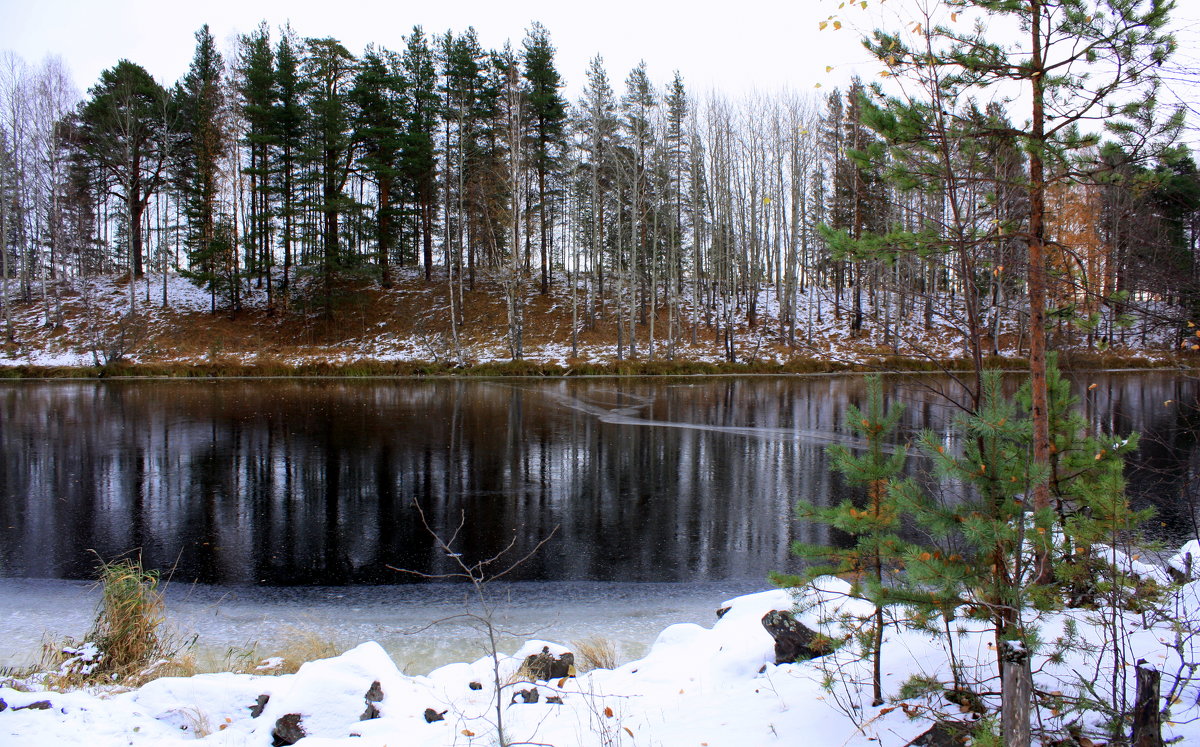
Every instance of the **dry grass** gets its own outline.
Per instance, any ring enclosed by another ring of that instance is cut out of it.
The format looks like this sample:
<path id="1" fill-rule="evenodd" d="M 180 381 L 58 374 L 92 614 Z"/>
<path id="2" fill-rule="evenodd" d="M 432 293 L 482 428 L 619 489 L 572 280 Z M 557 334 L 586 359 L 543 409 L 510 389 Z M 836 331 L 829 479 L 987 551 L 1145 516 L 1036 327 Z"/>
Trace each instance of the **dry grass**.
<path id="1" fill-rule="evenodd" d="M 620 663 L 615 644 L 609 639 L 598 635 L 571 642 L 571 648 L 575 654 L 577 667 L 580 672 L 585 672 L 597 669 L 616 669 Z"/>
<path id="2" fill-rule="evenodd" d="M 99 668 L 101 672 L 121 672 L 149 665 L 161 652 L 161 643 L 157 630 L 165 618 L 165 607 L 162 595 L 158 589 L 159 578 L 157 572 L 144 570 L 139 561 L 127 559 L 109 564 L 102 564 L 100 574 L 102 598 L 99 612 L 91 630 L 85 640 L 94 643 L 104 655 Z"/>
<path id="3" fill-rule="evenodd" d="M 347 649 L 337 641 L 328 632 L 288 627 L 283 630 L 286 639 L 282 646 L 271 649 L 254 649 L 254 658 L 260 661 L 248 672 L 260 674 L 286 674 L 295 673 L 306 662 L 338 656 Z"/>
<path id="4" fill-rule="evenodd" d="M 195 640 L 181 640 L 161 628 L 165 618 L 165 608 L 157 572 L 144 570 L 139 560 L 125 559 L 111 563 L 101 563 L 98 580 L 102 593 L 95 621 L 81 642 L 68 638 L 45 640 L 38 670 L 45 673 L 45 685 L 54 689 L 64 690 L 100 683 L 136 686 L 163 676 L 188 676 L 198 670 L 190 649 Z"/>

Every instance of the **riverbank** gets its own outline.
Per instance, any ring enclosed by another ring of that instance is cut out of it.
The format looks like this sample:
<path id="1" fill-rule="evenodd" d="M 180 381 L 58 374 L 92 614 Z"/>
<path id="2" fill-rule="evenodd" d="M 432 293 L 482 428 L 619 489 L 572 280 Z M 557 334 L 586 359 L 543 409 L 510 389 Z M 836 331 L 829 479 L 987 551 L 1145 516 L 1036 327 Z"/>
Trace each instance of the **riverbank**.
<path id="1" fill-rule="evenodd" d="M 667 376 L 792 375 L 871 373 L 935 373 L 971 371 L 972 362 L 961 359 L 934 361 L 904 358 L 888 358 L 852 364 L 799 358 L 780 363 L 718 363 L 699 361 L 634 361 L 553 363 L 526 360 L 467 365 L 413 361 L 356 360 L 342 363 L 318 361 L 287 363 L 230 363 L 226 362 L 122 363 L 97 366 L 48 366 L 32 365 L 0 366 L 0 379 L 136 379 L 155 378 L 184 379 L 229 378 L 409 378 L 452 377 L 475 378 L 498 377 Z M 1165 369 L 1193 370 L 1193 359 L 1180 356 L 1145 357 L 1110 354 L 1070 354 L 1062 359 L 1064 370 L 1115 371 Z M 1024 370 L 1029 366 L 1026 359 L 988 358 L 985 367 L 1009 370 Z"/>
<path id="2" fill-rule="evenodd" d="M 337 657 L 305 663 L 295 674 L 271 674 L 275 661 L 264 661 L 250 674 L 219 673 L 158 679 L 131 690 L 112 683 L 63 692 L 39 688 L 36 675 L 0 685 L 0 740 L 14 747 L 46 744 L 155 745 L 202 741 L 215 745 L 345 744 L 353 746 L 399 744 L 433 747 L 494 744 L 715 746 L 794 744 L 799 733 L 816 747 L 853 744 L 906 745 L 940 724 L 959 730 L 993 730 L 997 699 L 996 660 L 987 623 L 960 615 L 953 623 L 952 637 L 892 620 L 884 639 L 884 704 L 870 703 L 870 663 L 852 641 L 854 627 L 871 618 L 870 605 L 847 597 L 849 585 L 828 577 L 796 595 L 780 589 L 709 603 L 720 610 L 713 625 L 672 624 L 661 631 L 643 658 L 587 670 L 581 665 L 550 676 L 530 668 L 529 658 L 545 651 L 557 658 L 573 648 L 550 640 L 529 640 L 515 653 L 440 666 L 424 675 L 406 675 L 377 643 L 365 642 Z M 1200 612 L 1200 581 L 1179 585 L 1155 611 L 1075 608 L 1043 615 L 1037 625 L 1044 645 L 1034 647 L 1035 721 L 1040 734 L 1063 736 L 1075 745 L 1098 744 L 1114 711 L 1133 701 L 1135 679 L 1124 671 L 1141 659 L 1162 674 L 1163 737 L 1188 744 L 1200 739 L 1200 708 L 1188 665 L 1198 654 L 1193 624 Z M 763 620 L 771 611 L 795 609 L 796 619 L 832 642 L 847 641 L 834 651 L 799 663 L 781 662 Z M 970 682 L 969 701 L 952 685 Z M 1116 645 L 1104 645 L 1113 629 L 1120 631 Z M 1157 570 L 1137 563 L 1138 572 L 1158 576 Z M 474 637 L 486 641 L 486 624 Z"/>
<path id="3" fill-rule="evenodd" d="M 544 296 L 531 291 L 525 302 L 520 359 L 515 361 L 502 288 L 482 282 L 465 296 L 455 325 L 443 287 L 409 271 L 391 289 L 365 288 L 356 294 L 363 302 L 336 310 L 330 319 L 297 300 L 267 309 L 264 293 L 250 290 L 237 311 L 215 306 L 213 297 L 175 274 L 138 281 L 133 288 L 116 276 L 59 282 L 11 307 L 12 340 L 0 342 L 0 378 L 28 378 L 370 376 L 536 376 L 777 374 L 969 369 L 962 318 L 952 298 L 935 314 L 918 319 L 913 308 L 899 321 L 869 319 L 856 331 L 844 300 L 815 288 L 796 300 L 790 321 L 770 287 L 760 291 L 753 314 L 742 308 L 731 314 L 682 298 L 671 312 L 636 315 L 632 323 L 612 302 L 591 302 L 561 281 Z M 1197 360 L 1194 351 L 1178 348 L 1171 325 L 1147 320 L 1133 328 L 1114 329 L 1110 344 L 1067 323 L 1052 330 L 1053 344 L 1066 368 L 1137 368 L 1188 365 Z M 1026 367 L 1021 330 L 1000 325 L 998 337 L 983 339 L 990 367 Z"/>

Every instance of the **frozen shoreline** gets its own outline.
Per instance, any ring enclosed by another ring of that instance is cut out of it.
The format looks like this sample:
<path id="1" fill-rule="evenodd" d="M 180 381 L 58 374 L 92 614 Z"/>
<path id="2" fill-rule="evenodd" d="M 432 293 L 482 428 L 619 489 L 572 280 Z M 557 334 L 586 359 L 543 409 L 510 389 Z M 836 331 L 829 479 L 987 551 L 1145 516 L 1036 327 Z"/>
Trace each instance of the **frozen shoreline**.
<path id="1" fill-rule="evenodd" d="M 433 622 L 470 609 L 467 586 L 446 583 L 385 586 L 303 587 L 212 586 L 174 583 L 165 587 L 168 624 L 183 635 L 197 634 L 199 651 L 219 654 L 257 642 L 264 655 L 298 634 L 311 633 L 346 648 L 370 639 L 378 642 L 406 674 L 422 674 L 452 662 L 473 660 L 480 655 L 481 636 L 461 619 L 427 627 Z M 543 582 L 495 583 L 488 590 L 499 603 L 499 627 L 520 635 L 503 641 L 502 650 L 512 653 L 528 638 L 545 638 L 565 642 L 600 635 L 614 643 L 623 662 L 642 656 L 661 630 L 674 623 L 714 624 L 716 601 L 769 588 L 765 580 L 679 583 Z M 28 665 L 38 652 L 44 635 L 83 637 L 92 621 L 99 592 L 91 582 L 42 579 L 0 578 L 0 667 Z"/>

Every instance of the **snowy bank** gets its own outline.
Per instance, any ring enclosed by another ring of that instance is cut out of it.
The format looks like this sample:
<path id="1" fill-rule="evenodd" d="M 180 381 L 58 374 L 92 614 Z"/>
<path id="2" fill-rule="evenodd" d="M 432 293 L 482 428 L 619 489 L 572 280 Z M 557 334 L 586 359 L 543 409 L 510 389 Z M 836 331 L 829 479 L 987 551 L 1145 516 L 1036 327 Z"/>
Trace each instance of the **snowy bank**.
<path id="1" fill-rule="evenodd" d="M 557 655 L 567 650 L 551 642 L 529 641 L 514 655 L 443 666 L 424 676 L 405 676 L 376 642 L 364 643 L 338 657 L 310 662 L 292 675 L 207 674 L 186 678 L 161 678 L 133 691 L 95 689 L 68 693 L 0 688 L 0 743 L 14 747 L 52 744 L 157 745 L 201 740 L 214 745 L 273 745 L 299 738 L 304 747 L 328 745 L 495 745 L 498 707 L 508 741 L 560 745 L 760 745 L 805 743 L 815 745 L 871 744 L 905 745 L 932 727 L 933 714 L 951 712 L 964 721 L 972 717 L 928 692 L 897 701 L 902 684 L 918 677 L 948 684 L 952 678 L 942 644 L 931 634 L 889 626 L 885 647 L 884 691 L 894 697 L 882 707 L 869 707 L 869 666 L 850 645 L 808 662 L 775 665 L 774 641 L 761 624 L 765 613 L 799 607 L 798 620 L 834 639 L 844 636 L 843 621 L 868 612 L 861 603 L 844 596 L 850 587 L 832 578 L 796 598 L 781 589 L 734 598 L 712 627 L 679 623 L 663 630 L 645 657 L 619 667 L 533 683 L 522 678 L 521 663 L 544 648 Z M 1104 679 L 1113 663 L 1096 647 L 1114 621 L 1110 613 L 1075 610 L 1046 617 L 1042 626 L 1045 647 L 1035 656 L 1036 688 L 1066 698 Z M 1195 661 L 1189 631 L 1137 616 L 1117 621 L 1127 632 L 1124 668 L 1143 658 L 1164 672 L 1164 691 L 1169 688 L 1184 659 Z M 961 621 L 955 637 L 959 655 L 976 682 L 987 682 L 996 660 L 982 623 Z M 1164 735 L 1200 744 L 1196 686 L 1185 682 Z M 1199 607 L 1196 581 L 1184 586 L 1175 600 L 1181 617 L 1193 616 Z M 1060 657 L 1051 656 L 1051 640 L 1067 633 L 1077 642 Z"/>

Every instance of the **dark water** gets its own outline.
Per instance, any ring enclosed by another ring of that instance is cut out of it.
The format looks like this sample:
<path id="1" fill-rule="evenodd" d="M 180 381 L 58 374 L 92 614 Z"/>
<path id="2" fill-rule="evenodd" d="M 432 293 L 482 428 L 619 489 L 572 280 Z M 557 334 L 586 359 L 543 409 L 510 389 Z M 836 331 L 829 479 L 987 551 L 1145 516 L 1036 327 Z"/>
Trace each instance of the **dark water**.
<path id="1" fill-rule="evenodd" d="M 770 571 L 795 567 L 787 549 L 792 540 L 826 541 L 825 530 L 792 519 L 794 499 L 839 500 L 848 490 L 828 468 L 824 447 L 846 437 L 842 423 L 847 402 L 862 402 L 862 378 L 845 376 L 464 381 L 374 380 L 19 382 L 0 386 L 0 577 L 90 578 L 98 560 L 140 550 L 144 563 L 184 580 L 218 584 L 323 584 L 404 583 L 417 580 L 386 566 L 437 574 L 454 570 L 423 524 L 454 543 L 470 562 L 510 550 L 512 560 L 542 548 L 512 573 L 512 580 L 599 581 L 715 581 L 761 579 Z M 1192 534 L 1195 516 L 1187 499 L 1197 483 L 1197 382 L 1179 373 L 1087 374 L 1076 383 L 1094 424 L 1115 433 L 1142 432 L 1142 446 L 1129 468 L 1134 500 L 1160 508 L 1155 528 L 1171 538 Z M 889 395 L 908 404 L 902 439 L 923 427 L 945 429 L 954 409 L 934 390 L 955 391 L 945 378 L 914 376 L 889 379 Z"/>

